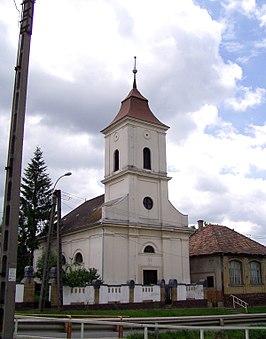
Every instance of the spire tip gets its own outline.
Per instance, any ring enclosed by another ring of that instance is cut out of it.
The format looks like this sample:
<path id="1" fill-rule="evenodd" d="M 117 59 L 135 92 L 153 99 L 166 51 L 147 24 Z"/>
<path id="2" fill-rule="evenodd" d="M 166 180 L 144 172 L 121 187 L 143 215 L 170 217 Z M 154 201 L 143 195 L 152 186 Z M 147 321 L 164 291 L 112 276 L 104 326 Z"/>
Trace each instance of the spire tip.
<path id="1" fill-rule="evenodd" d="M 136 76 L 137 72 L 136 65 L 136 56 L 134 56 L 134 67 L 133 71 L 132 71 L 134 75 L 133 88 L 137 88 L 136 81 Z"/>

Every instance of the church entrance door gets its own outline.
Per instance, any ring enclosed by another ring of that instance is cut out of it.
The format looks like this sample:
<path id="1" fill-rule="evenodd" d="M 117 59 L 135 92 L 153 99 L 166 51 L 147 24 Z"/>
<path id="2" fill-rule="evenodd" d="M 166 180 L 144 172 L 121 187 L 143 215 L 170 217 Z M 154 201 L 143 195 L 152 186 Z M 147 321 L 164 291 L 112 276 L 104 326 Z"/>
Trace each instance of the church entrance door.
<path id="1" fill-rule="evenodd" d="M 157 284 L 158 279 L 157 276 L 157 270 L 143 270 L 143 283 L 144 285 Z"/>

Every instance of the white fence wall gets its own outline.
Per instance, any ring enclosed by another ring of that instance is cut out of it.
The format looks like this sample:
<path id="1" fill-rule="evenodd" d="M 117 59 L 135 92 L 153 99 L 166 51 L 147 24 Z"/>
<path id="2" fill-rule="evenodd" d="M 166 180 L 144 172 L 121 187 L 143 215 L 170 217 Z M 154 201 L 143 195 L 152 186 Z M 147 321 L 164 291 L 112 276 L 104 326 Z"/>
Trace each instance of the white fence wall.
<path id="1" fill-rule="evenodd" d="M 24 284 L 16 284 L 16 288 L 15 301 L 17 303 L 21 303 L 23 302 L 24 292 Z"/>
<path id="2" fill-rule="evenodd" d="M 113 303 L 128 303 L 129 301 L 129 288 L 127 285 L 115 286 L 102 285 L 99 290 L 100 294 L 100 304 Z"/>
<path id="3" fill-rule="evenodd" d="M 146 285 L 136 285 L 134 291 L 134 298 L 135 302 L 141 302 L 150 301 L 157 302 L 155 301 L 160 301 L 160 286 L 158 285 L 144 286 Z"/>
<path id="4" fill-rule="evenodd" d="M 99 289 L 99 304 L 116 303 L 129 303 L 130 291 L 130 287 L 127 285 L 118 285 L 114 286 L 108 285 L 101 285 Z M 95 289 L 92 285 L 82 288 L 72 288 L 65 286 L 63 288 L 63 295 L 64 305 L 79 304 L 95 304 Z M 134 302 L 159 302 L 161 294 L 161 287 L 158 285 L 144 286 L 146 285 L 135 285 L 134 289 Z M 203 289 L 203 285 L 177 285 L 177 300 L 198 299 L 204 299 Z"/>
<path id="5" fill-rule="evenodd" d="M 98 286 L 99 298 L 99 304 L 118 303 L 130 303 L 130 290 L 132 287 L 134 294 L 134 302 L 159 302 L 161 297 L 161 285 L 134 285 L 134 287 L 126 285 L 102 285 Z M 63 299 L 64 305 L 79 304 L 87 304 L 92 305 L 96 303 L 95 298 L 95 286 L 90 285 L 86 287 L 79 287 L 71 288 L 67 286 L 63 286 Z M 192 284 L 188 285 L 182 284 L 177 284 L 176 288 L 177 290 L 177 300 L 198 299 L 204 299 L 203 285 L 198 285 Z M 24 284 L 16 284 L 16 297 L 15 299 L 16 303 L 22 303 L 24 295 Z M 49 295 L 51 295 L 51 286 L 49 286 Z"/>
<path id="6" fill-rule="evenodd" d="M 186 288 L 187 299 L 202 299 L 204 298 L 204 294 L 203 285 L 198 285 L 194 284 L 192 285 L 187 285 Z"/>

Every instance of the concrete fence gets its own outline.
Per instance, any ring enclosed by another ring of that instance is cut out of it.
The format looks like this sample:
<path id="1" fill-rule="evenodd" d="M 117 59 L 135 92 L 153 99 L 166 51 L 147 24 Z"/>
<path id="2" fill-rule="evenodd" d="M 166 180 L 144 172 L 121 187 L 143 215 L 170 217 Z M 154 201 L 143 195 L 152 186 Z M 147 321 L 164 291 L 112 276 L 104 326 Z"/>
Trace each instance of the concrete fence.
<path id="1" fill-rule="evenodd" d="M 76 287 L 72 288 L 68 286 L 63 286 L 63 305 L 91 305 L 117 303 L 134 303 L 157 302 L 174 301 L 197 300 L 203 300 L 204 296 L 203 285 L 199 284 L 179 284 L 176 279 L 172 279 L 166 284 L 164 280 L 155 285 L 144 285 L 136 284 L 132 279 L 125 284 L 117 285 L 111 285 L 103 284 L 97 280 L 85 287 Z M 33 270 L 28 270 L 26 273 L 22 283 L 16 285 L 16 303 L 34 303 L 35 293 L 35 284 Z M 49 300 L 51 303 L 51 307 L 57 306 L 57 288 L 56 279 L 50 279 L 49 284 Z"/>

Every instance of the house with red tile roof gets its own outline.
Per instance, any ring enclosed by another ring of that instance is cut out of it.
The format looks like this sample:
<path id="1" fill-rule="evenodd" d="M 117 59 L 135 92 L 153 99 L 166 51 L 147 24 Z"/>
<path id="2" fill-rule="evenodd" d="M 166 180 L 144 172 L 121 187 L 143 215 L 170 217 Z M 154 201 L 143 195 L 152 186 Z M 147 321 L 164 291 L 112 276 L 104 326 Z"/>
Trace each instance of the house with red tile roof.
<path id="1" fill-rule="evenodd" d="M 232 305 L 232 299 L 231 295 L 234 295 L 251 305 L 259 305 L 266 304 L 266 247 L 259 243 L 225 226 L 204 223 L 203 220 L 198 220 L 198 229 L 191 235 L 189 247 L 190 259 L 190 266 L 191 282 L 197 282 L 204 279 L 206 287 L 206 296 L 208 303 L 214 306 L 227 306 Z"/>

